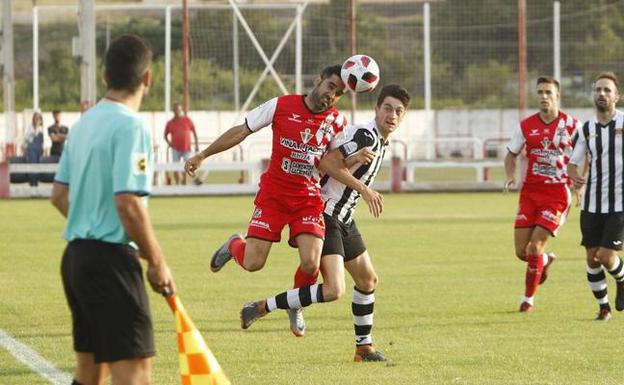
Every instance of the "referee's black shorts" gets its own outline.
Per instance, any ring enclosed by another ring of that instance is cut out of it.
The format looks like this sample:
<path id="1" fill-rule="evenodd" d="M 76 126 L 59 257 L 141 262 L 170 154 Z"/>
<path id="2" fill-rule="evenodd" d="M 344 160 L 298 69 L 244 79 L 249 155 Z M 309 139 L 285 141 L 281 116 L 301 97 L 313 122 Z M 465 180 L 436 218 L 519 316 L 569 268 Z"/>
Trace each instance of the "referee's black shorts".
<path id="1" fill-rule="evenodd" d="M 349 224 L 345 224 L 334 218 L 324 213 L 325 227 L 326 225 L 324 244 L 321 256 L 336 254 L 343 256 L 345 262 L 349 261 L 354 259 L 366 251 L 366 247 L 354 220 L 352 220 Z"/>
<path id="2" fill-rule="evenodd" d="M 74 351 L 94 353 L 95 363 L 150 357 L 155 354 L 153 330 L 148 300 L 143 279 L 142 269 L 134 250 L 127 245 L 110 243 L 94 240 L 75 240 L 68 243 L 62 259 L 61 273 L 66 297 L 72 314 Z"/>
<path id="3" fill-rule="evenodd" d="M 585 211 L 581 211 L 580 218 L 580 222 L 582 237 L 581 245 L 590 248 L 601 247 L 613 250 L 622 250 L 624 239 L 624 213 L 620 212 L 614 213 L 592 213 Z"/>

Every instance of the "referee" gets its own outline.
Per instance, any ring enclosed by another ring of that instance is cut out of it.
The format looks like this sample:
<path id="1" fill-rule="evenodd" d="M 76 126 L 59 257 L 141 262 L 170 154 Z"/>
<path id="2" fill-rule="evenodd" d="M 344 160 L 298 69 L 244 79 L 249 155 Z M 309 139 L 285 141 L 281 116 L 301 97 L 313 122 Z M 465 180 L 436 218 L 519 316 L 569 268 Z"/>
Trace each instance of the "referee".
<path id="1" fill-rule="evenodd" d="M 55 177 L 51 202 L 68 220 L 63 236 L 68 242 L 62 258 L 61 274 L 66 297 L 72 315 L 73 341 L 77 364 L 73 385 L 104 384 L 110 374 L 113 384 L 147 385 L 151 383 L 151 358 L 155 353 L 152 321 L 138 254 L 147 260 L 147 279 L 156 292 L 175 291 L 173 279 L 153 230 L 146 208 L 146 197 L 150 194 L 153 158 L 150 132 L 138 114 L 142 99 L 151 82 L 151 50 L 143 39 L 132 35 L 124 35 L 113 41 L 106 54 L 104 76 L 107 86 L 106 94 L 99 103 L 84 113 L 71 131 Z M 132 240 L 138 245 L 138 251 L 129 245 Z"/>
<path id="2" fill-rule="evenodd" d="M 624 189 L 623 180 L 624 158 L 624 114 L 615 108 L 619 98 L 619 81 L 613 72 L 604 72 L 597 77 L 593 86 L 593 97 L 596 109 L 596 116 L 584 123 L 570 160 L 569 173 L 577 189 L 585 185 L 585 195 L 581 203 L 581 215 L 580 220 L 582 236 L 582 245 L 586 248 L 587 268 L 587 278 L 592 291 L 599 304 L 599 313 L 595 320 L 608 321 L 611 317 L 611 310 L 607 294 L 607 284 L 605 268 L 617 283 L 616 310 L 620 311 L 624 310 L 624 263 L 617 253 L 621 250 L 624 239 Z M 578 166 L 587 155 L 589 162 L 589 175 L 587 181 L 578 172 Z"/>

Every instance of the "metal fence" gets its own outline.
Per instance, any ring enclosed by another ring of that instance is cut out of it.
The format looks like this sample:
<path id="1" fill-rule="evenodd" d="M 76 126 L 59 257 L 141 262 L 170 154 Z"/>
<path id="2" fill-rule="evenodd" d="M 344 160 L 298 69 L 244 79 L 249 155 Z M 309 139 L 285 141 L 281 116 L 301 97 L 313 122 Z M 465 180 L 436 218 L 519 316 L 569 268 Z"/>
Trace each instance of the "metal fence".
<path id="1" fill-rule="evenodd" d="M 430 82 L 432 108 L 514 108 L 518 102 L 518 12 L 516 2 L 504 2 L 448 0 L 429 3 L 429 41 L 425 41 L 425 3 L 418 1 L 357 1 L 357 51 L 374 56 L 382 70 L 382 83 L 396 82 L 404 85 L 414 96 L 414 108 L 424 108 L 426 83 Z M 303 2 L 276 0 L 271 4 L 240 10 L 257 42 L 253 42 L 226 1 L 199 6 L 191 4 L 191 71 L 190 82 L 192 109 L 231 110 L 241 106 L 266 66 L 255 44 L 269 57 L 279 45 Z M 589 107 L 588 89 L 594 76 L 602 70 L 622 71 L 624 31 L 618 22 L 624 12 L 624 1 L 563 1 L 557 18 L 554 2 L 527 0 L 527 43 L 529 86 L 538 75 L 561 73 L 564 106 Z M 79 71 L 76 57 L 72 55 L 72 39 L 78 35 L 76 8 L 45 6 L 36 11 L 39 35 L 33 39 L 33 26 L 21 24 L 15 27 L 17 74 L 17 110 L 32 107 L 34 68 L 39 70 L 39 104 L 46 109 L 61 106 L 78 109 Z M 350 54 L 348 1 L 333 0 L 325 2 L 310 2 L 301 19 L 301 58 L 297 58 L 297 33 L 290 33 L 273 65 L 288 92 L 295 92 L 297 84 L 296 73 L 299 64 L 303 90 L 310 86 L 314 76 L 324 65 L 344 60 Z M 125 32 L 142 33 L 155 47 L 156 85 L 146 105 L 152 109 L 164 109 L 166 13 L 165 6 L 128 6 L 116 10 L 111 6 L 97 6 L 97 54 L 101 59 L 110 38 Z M 179 8 L 174 7 L 171 13 L 171 76 L 169 81 L 174 99 L 181 92 L 180 59 L 181 18 Z M 270 73 L 260 85 L 255 102 L 282 91 L 282 86 Z M 364 106 L 369 106 L 374 99 L 374 94 L 358 96 Z M 430 45 L 430 73 L 425 68 L 425 46 Z M 33 52 L 33 40 L 39 47 Z M 558 28 L 559 40 L 553 38 Z"/>

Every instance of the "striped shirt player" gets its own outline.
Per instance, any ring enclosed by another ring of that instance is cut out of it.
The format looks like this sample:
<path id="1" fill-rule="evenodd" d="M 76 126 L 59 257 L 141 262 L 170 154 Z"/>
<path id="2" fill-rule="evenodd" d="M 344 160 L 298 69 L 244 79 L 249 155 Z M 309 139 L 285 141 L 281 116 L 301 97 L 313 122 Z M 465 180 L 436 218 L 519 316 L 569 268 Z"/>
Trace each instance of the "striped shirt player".
<path id="1" fill-rule="evenodd" d="M 363 148 L 368 147 L 377 154 L 371 163 L 354 165 L 350 170 L 352 174 L 367 186 L 372 184 L 384 158 L 388 141 L 381 136 L 374 120 L 365 125 L 352 126 L 347 129 L 343 138 L 331 143 L 330 148 L 339 148 L 345 159 Z M 361 194 L 325 174 L 321 181 L 324 204 L 324 214 L 345 224 L 349 224 L 352 222 L 356 205 Z"/>
<path id="2" fill-rule="evenodd" d="M 527 160 L 526 175 L 520 192 L 518 208 L 514 225 L 514 244 L 516 256 L 527 265 L 525 276 L 525 290 L 520 307 L 520 312 L 532 311 L 538 286 L 544 283 L 548 276 L 548 270 L 555 258 L 554 254 L 545 251 L 549 238 L 555 236 L 565 221 L 571 202 L 571 194 L 568 187 L 569 179 L 566 168 L 573 148 L 573 141 L 580 124 L 577 119 L 559 110 L 559 82 L 551 77 L 540 77 L 537 82 L 535 95 L 539 104 L 539 112 L 521 121 L 507 146 L 508 152 L 505 158 L 505 166 L 506 178 L 504 186 L 505 190 L 515 182 L 515 172 L 517 156 L 525 149 Z"/>
<path id="3" fill-rule="evenodd" d="M 624 311 L 624 264 L 617 254 L 622 248 L 624 240 L 624 113 L 615 109 L 614 101 L 610 120 L 603 116 L 602 123 L 598 115 L 584 123 L 570 161 L 571 165 L 571 174 L 578 184 L 577 166 L 587 158 L 589 172 L 581 205 L 581 219 L 582 244 L 587 250 L 587 278 L 591 289 L 599 305 L 599 311 L 596 320 L 606 321 L 611 318 L 611 310 L 607 293 L 606 269 L 615 280 L 617 285 L 616 306 L 617 311 Z M 594 87 L 594 97 L 597 107 L 601 101 L 607 100 L 617 89 L 611 77 L 599 78 Z M 606 110 L 602 115 L 610 113 Z"/>
<path id="4" fill-rule="evenodd" d="M 571 162 L 577 165 L 583 161 L 585 153 L 589 153 L 589 174 L 585 190 L 584 198 L 581 202 L 581 211 L 596 214 L 608 214 L 624 212 L 624 189 L 623 185 L 624 153 L 623 135 L 624 131 L 624 113 L 617 110 L 612 120 L 603 125 L 594 117 L 583 124 L 573 155 Z"/>

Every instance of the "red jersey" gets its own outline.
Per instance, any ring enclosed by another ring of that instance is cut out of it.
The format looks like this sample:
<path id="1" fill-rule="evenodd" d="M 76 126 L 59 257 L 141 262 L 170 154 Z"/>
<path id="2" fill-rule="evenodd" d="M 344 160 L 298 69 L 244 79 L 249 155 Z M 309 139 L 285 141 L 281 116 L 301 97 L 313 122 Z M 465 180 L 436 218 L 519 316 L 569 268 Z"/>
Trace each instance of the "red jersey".
<path id="1" fill-rule="evenodd" d="M 196 130 L 193 123 L 187 116 L 179 116 L 181 117 L 171 119 L 167 124 L 165 129 L 164 136 L 171 134 L 171 144 L 172 148 L 178 151 L 186 152 L 191 150 L 191 134 Z"/>
<path id="2" fill-rule="evenodd" d="M 521 121 L 507 147 L 510 152 L 518 154 L 526 144 L 528 162 L 526 175 L 524 185 L 539 184 L 566 184 L 569 180 L 566 169 L 573 147 L 573 138 L 576 132 L 580 127 L 580 121 L 560 111 L 558 118 L 547 124 L 543 122 L 537 113 Z"/>
<path id="3" fill-rule="evenodd" d="M 286 95 L 269 100 L 248 113 L 246 123 L 250 130 L 254 132 L 271 124 L 273 133 L 272 146 L 272 152 L 268 169 L 261 177 L 260 189 L 273 195 L 304 197 L 309 196 L 320 196 L 320 191 L 318 165 L 321 157 L 327 150 L 329 142 L 337 135 L 343 131 L 346 125 L 346 118 L 333 107 L 321 113 L 312 113 L 305 104 L 303 95 Z"/>

